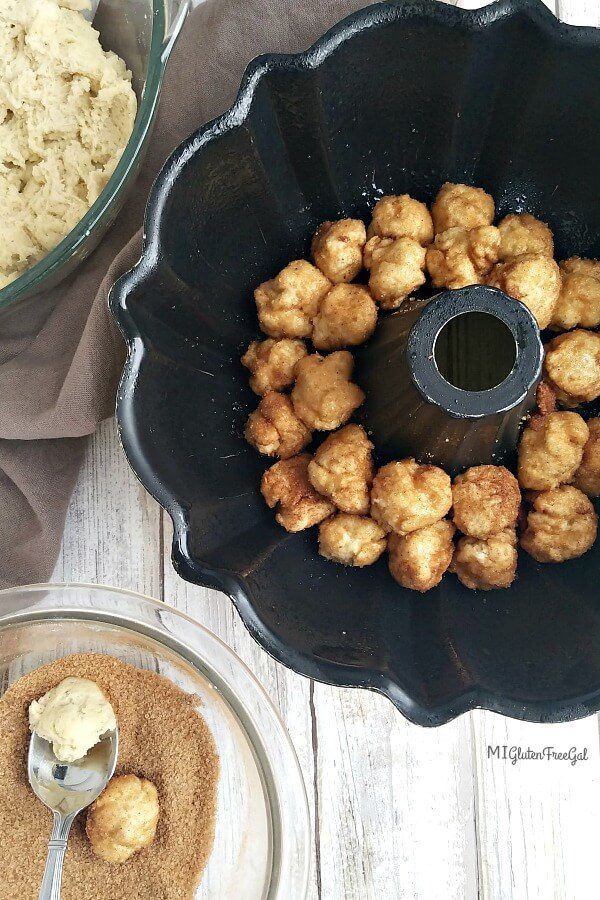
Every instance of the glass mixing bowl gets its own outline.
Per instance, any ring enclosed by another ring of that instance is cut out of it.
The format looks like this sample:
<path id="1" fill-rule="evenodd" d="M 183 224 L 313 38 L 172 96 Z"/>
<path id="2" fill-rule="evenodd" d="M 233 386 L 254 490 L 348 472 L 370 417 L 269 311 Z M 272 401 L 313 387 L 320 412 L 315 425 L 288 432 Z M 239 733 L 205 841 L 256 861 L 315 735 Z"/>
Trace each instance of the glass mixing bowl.
<path id="1" fill-rule="evenodd" d="M 190 6 L 190 0 L 100 0 L 93 22 L 94 28 L 99 31 L 102 46 L 117 53 L 133 73 L 133 86 L 138 99 L 138 111 L 132 134 L 114 173 L 96 201 L 74 229 L 45 257 L 0 291 L 0 310 L 51 289 L 75 269 L 96 246 L 116 217 L 139 170 L 154 120 L 166 65 Z"/>
<path id="2" fill-rule="evenodd" d="M 205 900 L 301 900 L 306 896 L 310 854 L 310 829 L 306 794 L 298 760 L 281 720 L 261 686 L 239 658 L 213 634 L 188 617 L 166 605 L 129 592 L 89 585 L 41 585 L 0 591 L 0 696 L 18 677 L 67 654 L 92 651 L 109 654 L 131 664 L 158 672 L 186 691 L 201 696 L 202 712 L 218 745 L 221 767 L 214 848 L 196 896 Z"/>

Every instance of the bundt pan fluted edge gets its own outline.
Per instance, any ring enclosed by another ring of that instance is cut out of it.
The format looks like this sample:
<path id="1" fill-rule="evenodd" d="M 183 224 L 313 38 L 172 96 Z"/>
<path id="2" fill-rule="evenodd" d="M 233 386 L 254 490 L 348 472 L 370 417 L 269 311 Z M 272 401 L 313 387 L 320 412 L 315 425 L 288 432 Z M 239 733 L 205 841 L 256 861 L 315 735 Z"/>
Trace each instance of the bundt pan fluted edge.
<path id="1" fill-rule="evenodd" d="M 436 3 L 391 1 L 350 15 L 303 54 L 262 56 L 250 64 L 234 107 L 187 139 L 165 163 L 148 202 L 142 260 L 113 287 L 110 304 L 128 344 L 128 355 L 116 408 L 124 450 L 140 480 L 174 521 L 173 562 L 181 577 L 228 593 L 253 636 L 273 657 L 303 674 L 335 685 L 365 687 L 385 693 L 412 722 L 434 726 L 477 706 L 534 721 L 567 721 L 600 710 L 600 600 L 596 586 L 600 560 L 598 545 L 579 561 L 543 566 L 521 553 L 518 579 L 509 591 L 470 592 L 451 575 L 424 597 L 402 589 L 391 580 L 384 560 L 362 571 L 334 565 L 317 556 L 315 530 L 290 536 L 276 525 L 257 488 L 267 462 L 242 440 L 244 419 L 256 403 L 239 362 L 240 349 L 259 335 L 251 289 L 293 258 L 307 255 L 310 237 L 318 222 L 348 214 L 364 218 L 380 194 L 408 192 L 429 201 L 445 179 L 481 185 L 495 196 L 499 214 L 527 208 L 554 229 L 559 259 L 574 254 L 600 257 L 600 130 L 600 34 L 594 29 L 561 25 L 538 0 L 512 0 L 469 12 Z"/>

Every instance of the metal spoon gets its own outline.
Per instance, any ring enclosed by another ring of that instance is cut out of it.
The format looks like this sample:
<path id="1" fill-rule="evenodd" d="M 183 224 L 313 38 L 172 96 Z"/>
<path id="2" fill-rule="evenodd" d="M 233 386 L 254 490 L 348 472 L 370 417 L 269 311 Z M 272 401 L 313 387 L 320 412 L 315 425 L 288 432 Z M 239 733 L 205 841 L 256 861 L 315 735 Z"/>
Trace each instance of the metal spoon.
<path id="1" fill-rule="evenodd" d="M 114 773 L 118 752 L 118 729 L 107 733 L 83 758 L 72 763 L 62 763 L 56 758 L 49 742 L 33 733 L 30 740 L 28 758 L 28 776 L 31 787 L 38 798 L 53 811 L 54 819 L 44 874 L 39 894 L 39 900 L 59 900 L 62 870 L 69 832 L 75 816 L 98 797 Z"/>

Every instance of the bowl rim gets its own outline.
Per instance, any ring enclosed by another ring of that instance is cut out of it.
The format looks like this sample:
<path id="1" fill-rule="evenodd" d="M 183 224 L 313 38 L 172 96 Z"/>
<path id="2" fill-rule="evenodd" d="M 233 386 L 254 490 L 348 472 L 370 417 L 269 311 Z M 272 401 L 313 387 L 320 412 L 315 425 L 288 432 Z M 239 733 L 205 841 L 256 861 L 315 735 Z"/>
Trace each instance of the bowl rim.
<path id="1" fill-rule="evenodd" d="M 117 198 L 128 184 L 130 174 L 136 164 L 143 146 L 149 134 L 156 113 L 167 62 L 190 7 L 191 0 L 182 0 L 176 17 L 170 24 L 166 11 L 166 0 L 152 0 L 153 8 L 152 31 L 147 72 L 132 131 L 113 173 L 95 201 L 82 218 L 49 253 L 0 290 L 0 310 L 8 309 L 32 291 L 43 286 L 43 282 L 59 270 L 79 249 L 103 219 Z"/>
<path id="2" fill-rule="evenodd" d="M 160 644 L 178 656 L 209 682 L 223 699 L 243 731 L 255 760 L 268 806 L 270 828 L 271 864 L 265 900 L 288 900 L 288 889 L 293 887 L 299 900 L 307 896 L 312 862 L 311 857 L 312 830 L 306 785 L 296 750 L 281 714 L 252 670 L 230 646 L 202 623 L 168 603 L 137 591 L 89 582 L 55 582 L 51 583 L 35 583 L 0 589 L 0 641 L 5 628 L 42 622 L 74 621 L 97 622 L 140 634 Z M 238 685 L 219 670 L 185 639 L 172 635 L 163 623 L 150 624 L 136 620 L 119 609 L 105 610 L 97 606 L 78 605 L 76 597 L 78 591 L 87 591 L 93 594 L 105 592 L 132 600 L 153 611 L 165 612 L 185 622 L 202 635 L 245 680 L 243 697 L 239 696 Z M 44 607 L 24 607 L 9 613 L 2 612 L 1 603 L 4 598 L 37 594 L 51 594 Z M 288 885 L 281 881 L 290 873 L 285 871 L 285 861 L 291 854 L 300 861 L 298 881 Z M 285 757 L 283 771 L 277 772 L 273 765 L 273 744 L 262 738 L 268 726 L 270 740 L 275 732 L 276 754 Z M 284 815 L 281 800 L 283 786 L 294 799 L 294 809 Z M 291 840 L 285 829 L 293 819 L 300 834 L 300 843 Z M 66 605 L 57 605 L 55 593 L 66 592 L 76 594 Z"/>
<path id="3" fill-rule="evenodd" d="M 553 39 L 600 49 L 600 29 L 590 26 L 577 26 L 561 22 L 541 0 L 500 0 L 476 9 L 465 9 L 427 0 L 387 0 L 356 11 L 333 26 L 308 49 L 299 53 L 270 53 L 257 56 L 246 69 L 234 103 L 223 114 L 198 128 L 173 151 L 159 172 L 148 199 L 144 223 L 142 254 L 136 265 L 116 281 L 109 294 L 110 309 L 127 343 L 127 357 L 117 395 L 116 413 L 121 444 L 128 461 L 143 486 L 169 514 L 173 522 L 172 564 L 183 579 L 222 591 L 230 597 L 248 630 L 261 646 L 279 662 L 312 679 L 340 687 L 363 687 L 386 695 L 410 722 L 424 726 L 438 726 L 470 710 L 481 708 L 520 720 L 536 722 L 566 722 L 600 711 L 600 687 L 587 695 L 553 700 L 530 700 L 499 694 L 478 683 L 470 683 L 446 701 L 429 706 L 414 699 L 388 667 L 364 668 L 318 659 L 285 643 L 265 624 L 255 610 L 241 577 L 226 568 L 206 568 L 196 561 L 190 549 L 189 523 L 185 509 L 175 501 L 159 474 L 150 467 L 141 450 L 133 411 L 135 383 L 147 351 L 137 320 L 128 307 L 128 296 L 159 267 L 161 221 L 172 183 L 190 157 L 223 134 L 245 124 L 255 92 L 262 78 L 277 70 L 310 71 L 318 68 L 338 47 L 359 33 L 411 15 L 467 29 L 482 30 L 505 18 L 523 14 Z"/>

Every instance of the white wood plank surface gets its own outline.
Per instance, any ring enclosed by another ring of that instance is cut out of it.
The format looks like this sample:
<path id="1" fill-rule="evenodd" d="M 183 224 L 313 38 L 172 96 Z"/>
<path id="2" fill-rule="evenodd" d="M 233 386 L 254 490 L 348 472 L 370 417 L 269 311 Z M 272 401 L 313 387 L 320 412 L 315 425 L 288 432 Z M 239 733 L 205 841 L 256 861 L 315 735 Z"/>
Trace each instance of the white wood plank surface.
<path id="1" fill-rule="evenodd" d="M 113 422 L 104 423 L 91 443 L 69 511 L 63 546 L 52 580 L 93 581 L 137 590 L 163 599 L 190 614 L 223 638 L 255 672 L 282 714 L 297 751 L 306 781 L 315 832 L 310 900 L 448 900 L 591 900 L 599 895 L 595 864 L 600 855 L 600 805 L 599 724 L 597 716 L 566 726 L 529 725 L 479 711 L 435 730 L 420 729 L 407 723 L 385 698 L 370 693 L 315 684 L 283 668 L 257 648 L 224 595 L 181 582 L 170 565 L 170 523 L 132 475 L 121 451 Z M 512 763 L 488 756 L 488 746 L 586 748 L 589 759 L 574 766 L 561 762 Z M 558 0 L 558 12 L 565 22 L 600 26 L 600 0 Z M 474 0 L 463 0 L 455 5 L 472 8 L 486 4 Z"/>

